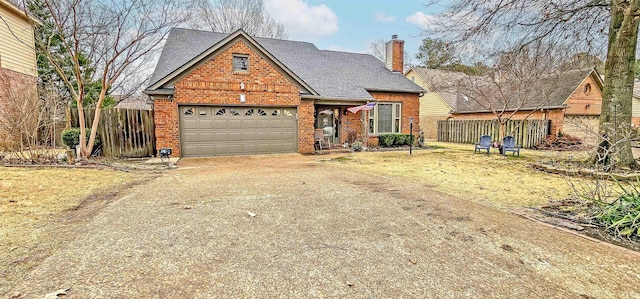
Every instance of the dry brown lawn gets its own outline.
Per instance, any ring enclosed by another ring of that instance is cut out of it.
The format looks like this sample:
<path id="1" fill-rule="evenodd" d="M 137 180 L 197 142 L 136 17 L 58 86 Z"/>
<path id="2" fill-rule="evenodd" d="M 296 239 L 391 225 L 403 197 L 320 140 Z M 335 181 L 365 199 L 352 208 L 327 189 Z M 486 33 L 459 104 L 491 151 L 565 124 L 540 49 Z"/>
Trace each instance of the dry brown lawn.
<path id="1" fill-rule="evenodd" d="M 419 182 L 437 191 L 490 206 L 506 209 L 518 207 L 539 205 L 554 200 L 561 200 L 574 195 L 574 190 L 568 182 L 579 185 L 592 185 L 592 181 L 584 178 L 569 178 L 559 175 L 545 173 L 528 167 L 533 161 L 566 160 L 571 155 L 573 159 L 586 158 L 587 152 L 554 152 L 521 150 L 521 157 L 505 157 L 492 150 L 490 155 L 473 153 L 473 145 L 445 143 L 428 143 L 436 149 L 414 151 L 410 157 L 408 151 L 396 152 L 373 152 L 353 153 L 338 161 L 343 163 L 335 163 L 345 168 L 368 171 L 388 176 L 401 178 Z"/>
<path id="2" fill-rule="evenodd" d="M 112 170 L 53 168 L 13 168 L 1 167 L 0 172 L 0 230 L 0 278 L 0 294 L 5 294 L 12 285 L 22 280 L 29 270 L 37 265 L 45 258 L 74 236 L 66 233 L 77 221 L 85 221 L 87 217 L 74 217 L 73 211 L 77 213 L 78 207 L 99 199 L 101 195 L 116 192 L 125 186 L 149 177 L 149 175 L 141 173 L 129 173 Z"/>

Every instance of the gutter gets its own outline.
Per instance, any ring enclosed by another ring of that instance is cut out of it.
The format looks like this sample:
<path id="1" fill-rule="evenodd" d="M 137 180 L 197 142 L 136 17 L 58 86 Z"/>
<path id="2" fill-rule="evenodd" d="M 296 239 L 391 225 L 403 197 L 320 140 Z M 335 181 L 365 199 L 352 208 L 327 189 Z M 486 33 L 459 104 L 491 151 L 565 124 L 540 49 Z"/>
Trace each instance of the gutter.
<path id="1" fill-rule="evenodd" d="M 172 95 L 176 92 L 175 91 L 174 89 L 155 89 L 153 90 L 144 90 L 143 93 L 150 96 L 157 95 Z"/>
<path id="2" fill-rule="evenodd" d="M 523 111 L 541 110 L 558 109 L 563 109 L 568 107 L 565 105 L 561 105 L 559 106 L 548 106 L 537 108 L 530 108 L 510 109 L 506 109 L 502 112 Z M 463 111 L 456 111 L 452 110 L 450 114 L 462 114 L 483 113 L 493 113 L 493 111 L 489 110 L 483 110 Z"/>
<path id="3" fill-rule="evenodd" d="M 366 88 L 364 89 L 368 91 L 379 92 L 390 92 L 407 93 L 422 94 L 427 93 L 427 90 L 421 89 L 423 90 L 406 90 L 390 89 L 386 89 L 370 88 Z"/>

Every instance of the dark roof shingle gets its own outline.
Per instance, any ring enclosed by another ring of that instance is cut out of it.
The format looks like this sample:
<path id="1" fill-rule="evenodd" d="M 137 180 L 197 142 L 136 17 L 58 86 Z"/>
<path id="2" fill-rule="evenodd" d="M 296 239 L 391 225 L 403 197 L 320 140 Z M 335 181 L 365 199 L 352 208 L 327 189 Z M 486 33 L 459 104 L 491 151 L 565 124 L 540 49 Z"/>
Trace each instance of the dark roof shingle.
<path id="1" fill-rule="evenodd" d="M 385 68 L 384 64 L 372 55 L 365 54 L 320 50 L 311 43 L 305 42 L 260 38 L 253 38 L 257 42 L 296 75 L 324 98 L 349 99 L 374 99 L 366 90 L 378 90 L 401 91 L 420 93 L 422 89 L 399 73 L 394 73 Z M 150 81 L 150 85 L 153 85 L 200 54 L 224 39 L 228 34 L 176 28 L 171 31 Z"/>

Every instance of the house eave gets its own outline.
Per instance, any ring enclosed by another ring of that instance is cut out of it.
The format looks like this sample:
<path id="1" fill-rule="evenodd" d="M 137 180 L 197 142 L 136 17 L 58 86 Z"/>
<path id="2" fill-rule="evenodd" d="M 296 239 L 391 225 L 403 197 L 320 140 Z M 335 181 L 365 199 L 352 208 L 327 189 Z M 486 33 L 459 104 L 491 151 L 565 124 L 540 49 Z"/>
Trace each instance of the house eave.
<path id="1" fill-rule="evenodd" d="M 564 109 L 568 106 L 564 105 L 559 105 L 561 106 L 547 106 L 538 108 L 532 107 L 526 108 L 510 109 L 506 109 L 502 112 L 526 111 L 546 110 L 559 109 Z M 453 111 L 452 109 L 451 114 L 464 114 L 485 113 L 493 113 L 493 111 L 489 110 L 484 110 L 462 111 Z"/>
<path id="2" fill-rule="evenodd" d="M 305 100 L 314 100 L 318 104 L 336 104 L 341 103 L 352 104 L 356 104 L 358 103 L 376 101 L 373 97 L 369 98 L 359 98 L 337 97 L 325 97 L 317 95 L 304 94 L 300 97 Z"/>
<path id="3" fill-rule="evenodd" d="M 23 18 L 29 20 L 33 22 L 38 26 L 42 26 L 43 24 L 40 20 L 29 13 L 21 9 L 13 4 L 9 2 L 4 0 L 0 0 L 0 5 L 7 7 L 9 10 Z"/>
<path id="4" fill-rule="evenodd" d="M 143 91 L 143 93 L 150 96 L 159 95 L 174 95 L 175 91 L 174 89 L 162 88 L 160 89 L 156 89 L 150 90 L 148 89 Z"/>
<path id="5" fill-rule="evenodd" d="M 365 90 L 373 92 L 390 92 L 403 93 L 407 93 L 422 94 L 427 93 L 427 91 L 423 89 L 424 90 L 413 90 L 393 89 L 389 89 L 371 88 L 365 88 Z"/>

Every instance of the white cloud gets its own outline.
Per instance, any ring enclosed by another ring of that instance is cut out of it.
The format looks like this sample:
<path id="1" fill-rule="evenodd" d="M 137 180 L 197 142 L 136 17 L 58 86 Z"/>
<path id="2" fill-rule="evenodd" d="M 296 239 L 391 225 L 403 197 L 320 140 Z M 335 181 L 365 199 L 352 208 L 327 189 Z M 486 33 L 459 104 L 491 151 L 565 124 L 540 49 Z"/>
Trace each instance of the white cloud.
<path id="1" fill-rule="evenodd" d="M 396 17 L 394 16 L 388 15 L 384 13 L 374 13 L 374 17 L 376 21 L 383 22 L 394 22 L 396 21 Z"/>
<path id="2" fill-rule="evenodd" d="M 437 19 L 433 16 L 425 14 L 421 12 L 417 12 L 405 18 L 408 23 L 416 25 L 421 29 L 424 30 L 428 29 L 430 26 Z"/>
<path id="3" fill-rule="evenodd" d="M 311 6 L 303 0 L 265 0 L 265 7 L 275 21 L 282 23 L 292 39 L 303 39 L 307 40 L 315 37 L 326 36 L 338 31 L 338 18 L 331 8 L 323 4 L 321 5 Z"/>

